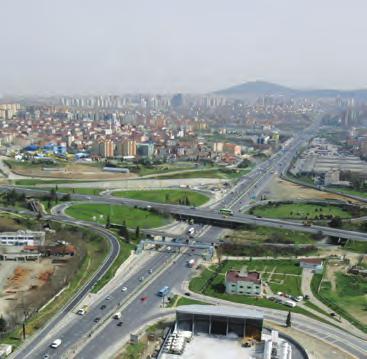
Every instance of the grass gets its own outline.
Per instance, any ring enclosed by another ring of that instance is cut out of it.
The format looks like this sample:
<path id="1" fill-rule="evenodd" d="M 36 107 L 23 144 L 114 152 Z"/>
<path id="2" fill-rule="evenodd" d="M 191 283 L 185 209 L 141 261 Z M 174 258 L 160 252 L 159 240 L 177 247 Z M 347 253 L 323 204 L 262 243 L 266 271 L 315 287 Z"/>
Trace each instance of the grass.
<path id="1" fill-rule="evenodd" d="M 343 248 L 349 251 L 351 251 L 364 254 L 367 253 L 367 242 L 358 241 L 348 240 L 344 247 Z"/>
<path id="2" fill-rule="evenodd" d="M 177 302 L 176 305 L 176 306 L 187 305 L 191 305 L 195 304 L 200 305 L 208 305 L 208 303 L 200 301 L 186 297 L 180 297 Z"/>
<path id="3" fill-rule="evenodd" d="M 327 216 L 338 217 L 348 219 L 352 217 L 350 212 L 336 205 L 324 205 L 304 203 L 285 203 L 281 204 L 277 203 L 275 204 L 271 204 L 260 206 L 255 207 L 252 211 L 254 215 L 259 216 L 271 218 L 296 219 L 318 219 L 320 215 Z"/>
<path id="4" fill-rule="evenodd" d="M 153 228 L 160 227 L 169 223 L 170 221 L 168 217 L 164 217 L 153 212 L 146 210 L 119 205 L 95 204 L 76 204 L 71 206 L 66 209 L 66 214 L 77 219 L 97 222 L 101 224 L 105 224 L 109 215 L 111 223 L 121 225 L 125 223 L 129 228 L 134 228 L 138 226 L 141 228 Z"/>
<path id="5" fill-rule="evenodd" d="M 190 172 L 186 172 L 174 174 L 169 174 L 157 177 L 157 178 L 162 179 L 178 179 L 201 178 L 212 178 L 230 180 L 234 180 L 247 174 L 252 168 L 247 168 L 245 169 L 217 169 L 199 170 Z"/>
<path id="6" fill-rule="evenodd" d="M 334 191 L 340 192 L 348 195 L 352 195 L 361 197 L 366 198 L 367 198 L 367 191 L 361 191 L 357 190 L 347 187 L 327 187 L 327 189 Z"/>
<path id="7" fill-rule="evenodd" d="M 120 251 L 118 256 L 113 263 L 109 269 L 105 274 L 95 285 L 92 290 L 93 293 L 96 293 L 101 289 L 113 278 L 115 274 L 118 269 L 122 264 L 130 255 L 135 246 L 132 244 L 128 243 L 121 238 L 122 237 L 117 236 L 119 240 L 120 246 Z"/>
<path id="8" fill-rule="evenodd" d="M 146 343 L 138 342 L 140 343 L 136 343 L 132 344 L 132 343 L 127 344 L 126 349 L 123 353 L 122 355 L 118 356 L 118 359 L 141 359 L 146 348 L 147 344 Z"/>
<path id="9" fill-rule="evenodd" d="M 113 196 L 128 198 L 153 202 L 173 204 L 186 204 L 188 205 L 199 206 L 207 202 L 209 198 L 205 195 L 199 192 L 193 191 L 181 190 L 177 190 L 172 189 L 168 190 L 151 190 L 121 191 L 113 192 Z"/>
<path id="10" fill-rule="evenodd" d="M 304 305 L 322 314 L 331 318 L 333 318 L 334 317 L 330 317 L 329 313 L 320 308 L 316 305 L 313 303 L 307 300 L 305 300 L 304 303 Z"/>
<path id="11" fill-rule="evenodd" d="M 348 275 L 341 272 L 336 272 L 336 291 L 332 290 L 331 283 L 328 281 L 322 281 L 322 274 L 315 274 L 312 279 L 311 284 L 311 289 L 314 295 L 332 310 L 340 315 L 361 330 L 367 333 L 367 327 L 366 322 L 361 318 L 366 318 L 366 303 L 365 296 L 367 292 L 367 280 L 360 276 Z"/>
<path id="12" fill-rule="evenodd" d="M 53 180 L 31 179 L 18 179 L 20 180 L 15 180 L 14 183 L 15 185 L 24 186 L 30 186 L 46 184 L 54 184 L 59 185 L 57 184 L 76 183 L 91 182 L 95 182 L 98 180 L 92 181 L 94 180 L 77 180 L 57 179 Z"/>
<path id="13" fill-rule="evenodd" d="M 74 194 L 74 193 L 78 194 L 87 195 L 98 195 L 103 191 L 102 189 L 94 188 L 73 188 L 65 187 L 63 188 L 59 188 L 58 187 L 57 192 Z"/>
<path id="14" fill-rule="evenodd" d="M 281 228 L 276 228 L 264 227 L 258 226 L 260 227 L 256 227 L 255 232 L 257 235 L 266 236 L 266 238 L 270 238 L 280 237 L 294 244 L 314 244 L 315 240 L 312 238 L 312 234 L 304 232 L 290 230 Z"/>
<path id="15" fill-rule="evenodd" d="M 271 289 L 274 293 L 281 292 L 286 293 L 293 296 L 300 296 L 302 295 L 301 288 L 301 276 L 292 276 L 284 274 L 283 275 L 275 274 L 271 277 L 270 283 L 268 280 L 268 283 Z"/>
<path id="16" fill-rule="evenodd" d="M 27 336 L 32 335 L 37 330 L 44 326 L 46 322 L 52 318 L 59 310 L 71 300 L 74 295 L 89 279 L 102 263 L 108 252 L 108 245 L 100 245 L 107 242 L 101 237 L 96 237 L 94 233 L 92 239 L 85 239 L 86 250 L 86 254 L 81 263 L 78 271 L 69 284 L 68 288 L 59 296 L 53 301 L 48 304 L 44 309 L 33 316 L 26 324 L 26 332 Z M 12 331 L 8 336 L 1 339 L 0 343 L 6 343 L 14 345 L 16 347 L 20 345 L 22 332 L 20 327 Z M 78 229 L 86 233 L 90 233 L 88 230 L 82 229 Z"/>
<path id="17" fill-rule="evenodd" d="M 291 274 L 300 275 L 302 272 L 302 268 L 299 268 L 298 261 L 285 259 L 280 260 L 272 259 L 267 260 L 250 260 L 246 261 L 236 260 L 227 260 L 223 262 L 219 273 L 224 274 L 231 269 L 240 269 L 244 266 L 246 266 L 248 270 L 262 271 L 271 272 L 275 267 L 275 273 L 286 274 Z M 211 269 L 215 269 L 212 266 Z"/>

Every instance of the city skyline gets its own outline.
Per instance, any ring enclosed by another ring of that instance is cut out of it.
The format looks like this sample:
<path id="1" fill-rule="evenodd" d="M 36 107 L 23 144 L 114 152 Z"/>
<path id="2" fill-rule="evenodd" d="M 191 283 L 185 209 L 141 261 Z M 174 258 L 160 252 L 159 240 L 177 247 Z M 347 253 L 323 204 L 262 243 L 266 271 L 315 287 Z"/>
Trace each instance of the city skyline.
<path id="1" fill-rule="evenodd" d="M 38 0 L 31 3 L 22 0 L 12 1 L 2 0 L 2 9 L 9 15 L 3 19 L 0 39 L 6 52 L 0 60 L 0 94 L 24 95 L 158 93 L 207 93 L 248 81 L 263 80 L 297 88 L 327 88 L 350 89 L 367 87 L 367 71 L 364 66 L 367 59 L 367 54 L 362 45 L 361 35 L 367 31 L 367 25 L 362 18 L 367 6 L 363 1 L 355 0 L 352 6 L 343 1 L 325 1 L 320 4 L 314 0 L 294 3 L 288 0 L 282 0 L 275 3 L 268 1 L 257 3 L 233 0 L 230 5 L 222 1 L 202 1 L 198 4 L 191 1 L 170 3 L 161 0 L 153 3 L 146 1 L 137 2 L 109 0 L 102 5 L 96 1 L 88 1 L 88 9 L 82 2 L 60 1 L 50 3 Z"/>

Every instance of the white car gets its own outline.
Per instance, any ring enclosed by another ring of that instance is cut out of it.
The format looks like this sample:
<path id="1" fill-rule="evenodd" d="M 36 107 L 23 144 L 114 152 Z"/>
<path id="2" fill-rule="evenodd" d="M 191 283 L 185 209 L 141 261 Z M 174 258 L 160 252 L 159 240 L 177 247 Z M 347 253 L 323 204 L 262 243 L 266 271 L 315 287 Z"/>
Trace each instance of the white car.
<path id="1" fill-rule="evenodd" d="M 62 341 L 61 339 L 57 339 L 53 341 L 50 346 L 52 348 L 57 348 L 61 345 Z"/>
<path id="2" fill-rule="evenodd" d="M 122 287 L 121 290 L 123 292 L 127 291 L 127 287 Z"/>

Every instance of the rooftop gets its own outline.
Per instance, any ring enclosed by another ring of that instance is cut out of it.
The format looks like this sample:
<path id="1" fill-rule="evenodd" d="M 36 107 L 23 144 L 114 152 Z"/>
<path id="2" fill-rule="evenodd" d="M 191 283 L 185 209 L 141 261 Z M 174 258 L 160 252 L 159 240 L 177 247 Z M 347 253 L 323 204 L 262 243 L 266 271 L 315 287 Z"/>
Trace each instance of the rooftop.
<path id="1" fill-rule="evenodd" d="M 177 313 L 190 314 L 206 315 L 221 316 L 227 317 L 242 318 L 263 319 L 263 312 L 261 311 L 231 306 L 225 306 L 219 305 L 221 306 L 207 305 L 182 305 L 184 306 L 179 306 L 176 310 Z"/>
<path id="2" fill-rule="evenodd" d="M 233 271 L 228 271 L 226 275 L 226 280 L 230 282 L 244 281 L 251 282 L 259 284 L 261 283 L 260 275 L 261 274 L 255 271 L 250 272 L 241 274 L 241 272 L 232 270 Z"/>

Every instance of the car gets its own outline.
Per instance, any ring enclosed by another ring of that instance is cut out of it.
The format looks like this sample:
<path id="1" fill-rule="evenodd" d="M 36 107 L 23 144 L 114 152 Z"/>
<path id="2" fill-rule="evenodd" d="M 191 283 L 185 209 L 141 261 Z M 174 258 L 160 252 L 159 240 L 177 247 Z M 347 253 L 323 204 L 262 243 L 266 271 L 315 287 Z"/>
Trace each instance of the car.
<path id="1" fill-rule="evenodd" d="M 43 355 L 43 359 L 49 359 L 50 357 L 51 356 L 47 353 Z"/>
<path id="2" fill-rule="evenodd" d="M 108 296 L 104 299 L 109 300 L 113 299 L 112 298 L 111 296 Z"/>
<path id="3" fill-rule="evenodd" d="M 143 302 L 147 301 L 148 297 L 147 296 L 143 296 L 142 298 L 141 296 L 141 301 Z"/>
<path id="4" fill-rule="evenodd" d="M 121 288 L 122 293 L 123 292 L 127 291 L 127 286 L 126 288 L 125 286 Z"/>
<path id="5" fill-rule="evenodd" d="M 117 323 L 117 326 L 120 326 L 118 327 L 122 326 L 123 322 L 124 321 L 120 321 Z"/>
<path id="6" fill-rule="evenodd" d="M 51 343 L 50 347 L 55 349 L 59 347 L 61 345 L 62 341 L 61 339 L 57 339 L 55 340 Z"/>
<path id="7" fill-rule="evenodd" d="M 104 310 L 106 307 L 106 305 L 103 305 L 99 308 L 102 310 Z"/>
<path id="8" fill-rule="evenodd" d="M 99 322 L 101 318 L 100 317 L 96 317 L 94 320 L 95 323 L 98 323 Z"/>
<path id="9" fill-rule="evenodd" d="M 186 297 L 187 296 L 191 296 L 191 293 L 189 292 L 185 292 Z"/>
<path id="10" fill-rule="evenodd" d="M 141 276 L 139 279 L 140 283 L 141 282 L 144 280 L 144 276 Z"/>
<path id="11" fill-rule="evenodd" d="M 149 269 L 148 273 L 151 274 L 153 273 L 153 269 Z"/>
<path id="12" fill-rule="evenodd" d="M 337 316 L 336 313 L 332 312 L 331 311 L 330 316 L 335 317 Z"/>

